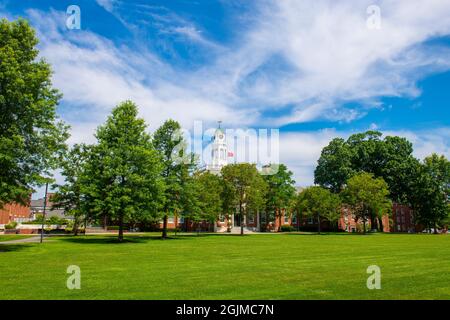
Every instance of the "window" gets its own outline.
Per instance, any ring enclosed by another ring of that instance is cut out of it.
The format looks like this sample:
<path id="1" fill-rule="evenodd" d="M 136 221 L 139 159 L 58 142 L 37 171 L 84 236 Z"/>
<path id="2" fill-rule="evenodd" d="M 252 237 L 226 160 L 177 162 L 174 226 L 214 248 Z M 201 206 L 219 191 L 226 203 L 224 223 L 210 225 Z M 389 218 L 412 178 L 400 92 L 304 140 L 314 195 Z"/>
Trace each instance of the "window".
<path id="1" fill-rule="evenodd" d="M 314 218 L 313 217 L 309 217 L 308 220 L 308 224 L 314 224 Z"/>
<path id="2" fill-rule="evenodd" d="M 168 219 L 168 223 L 174 223 L 174 218 L 173 217 L 169 217 Z"/>
<path id="3" fill-rule="evenodd" d="M 292 220 L 292 224 L 297 224 L 297 215 L 293 215 Z"/>
<path id="4" fill-rule="evenodd" d="M 289 224 L 289 217 L 290 216 L 286 215 L 284 217 L 284 222 L 285 224 Z"/>

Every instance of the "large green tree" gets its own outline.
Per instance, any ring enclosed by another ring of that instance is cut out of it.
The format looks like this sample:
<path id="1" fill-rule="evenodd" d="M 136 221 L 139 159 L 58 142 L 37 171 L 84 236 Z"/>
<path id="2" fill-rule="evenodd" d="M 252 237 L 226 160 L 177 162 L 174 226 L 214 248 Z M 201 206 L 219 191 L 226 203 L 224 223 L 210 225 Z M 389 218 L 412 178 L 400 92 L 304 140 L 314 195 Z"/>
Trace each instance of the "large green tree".
<path id="1" fill-rule="evenodd" d="M 371 173 L 376 177 L 382 177 L 388 184 L 390 192 L 390 198 L 399 203 L 409 203 L 408 197 L 411 193 L 411 187 L 409 183 L 413 178 L 413 170 L 410 169 L 417 165 L 418 161 L 412 154 L 413 150 L 412 145 L 407 139 L 396 136 L 386 136 L 383 140 L 381 132 L 375 131 L 368 131 L 363 133 L 359 133 L 352 135 L 345 141 L 340 138 L 333 139 L 328 146 L 323 149 L 315 171 L 315 183 L 328 188 L 334 192 L 338 193 L 344 188 L 347 180 L 357 173 L 366 172 Z"/>
<path id="2" fill-rule="evenodd" d="M 354 213 L 357 221 L 362 221 L 364 233 L 366 233 L 366 225 L 370 218 L 371 221 L 371 227 L 374 228 L 376 219 L 376 217 L 380 223 L 384 214 L 389 214 L 392 208 L 392 203 L 389 197 L 389 191 L 387 183 L 381 178 L 374 178 L 374 175 L 370 173 L 361 173 L 352 177 L 347 181 L 346 188 L 343 190 L 342 195 L 345 203 L 350 206 Z M 382 230 L 382 225 L 380 225 L 380 229 Z"/>
<path id="3" fill-rule="evenodd" d="M 167 227 L 169 215 L 176 215 L 183 211 L 183 207 L 191 203 L 192 206 L 194 200 L 188 198 L 195 195 L 190 189 L 182 187 L 186 183 L 190 183 L 183 181 L 190 178 L 190 172 L 194 170 L 196 162 L 193 155 L 187 151 L 187 145 L 181 132 L 181 127 L 179 123 L 173 120 L 167 120 L 162 126 L 157 129 L 154 135 L 153 144 L 162 157 L 162 162 L 163 166 L 162 173 L 162 177 L 166 186 L 165 193 L 165 200 L 163 208 L 163 222 L 162 239 L 167 238 Z"/>
<path id="4" fill-rule="evenodd" d="M 199 187 L 199 191 L 198 198 L 200 205 L 202 214 L 202 218 L 211 222 L 215 222 L 218 218 L 222 212 L 223 202 L 222 204 L 223 185 L 223 181 L 221 177 L 217 175 L 207 172 L 203 172 L 195 175 L 194 177 Z"/>
<path id="5" fill-rule="evenodd" d="M 84 173 L 85 166 L 89 152 L 88 146 L 76 144 L 64 154 L 63 160 L 61 162 L 61 174 L 64 178 L 64 183 L 60 185 L 56 184 L 53 186 L 57 191 L 52 198 L 53 206 L 57 208 L 63 208 L 66 215 L 71 215 L 74 219 L 73 231 L 76 236 L 82 218 L 86 216 L 86 209 L 84 205 L 86 199 L 82 192 L 81 178 Z"/>
<path id="6" fill-rule="evenodd" d="M 319 186 L 313 186 L 305 189 L 298 194 L 296 206 L 303 216 L 316 218 L 318 225 L 318 232 L 320 235 L 321 229 L 321 225 L 322 219 L 329 221 L 331 226 L 337 227 L 337 222 L 340 216 L 340 199 L 338 195 L 331 192 L 327 189 Z"/>
<path id="7" fill-rule="evenodd" d="M 237 204 L 239 213 L 241 220 L 241 235 L 244 235 L 244 222 L 243 222 L 250 210 L 255 211 L 260 209 L 264 204 L 264 199 L 267 188 L 267 184 L 259 173 L 255 165 L 247 163 L 240 163 L 238 164 L 231 164 L 222 168 L 221 173 L 224 183 L 224 191 L 226 194 L 225 198 L 229 199 L 232 204 Z"/>
<path id="8" fill-rule="evenodd" d="M 38 41 L 34 31 L 25 20 L 21 19 L 11 22 L 1 18 L 0 23 L 0 207 L 7 202 L 15 201 L 21 203 L 26 203 L 34 187 L 49 181 L 44 177 L 50 175 L 51 170 L 56 168 L 58 163 L 58 154 L 65 149 L 65 142 L 68 136 L 67 128 L 57 117 L 56 108 L 61 95 L 52 87 L 50 65 L 42 59 L 37 60 L 39 52 L 36 48 Z"/>
<path id="9" fill-rule="evenodd" d="M 146 220 L 150 218 L 156 219 L 161 210 L 164 199 L 165 184 L 161 176 L 162 169 L 161 158 L 152 143 L 150 135 L 146 131 L 146 125 L 143 119 L 137 118 L 138 112 L 136 105 L 130 101 L 126 101 L 117 106 L 104 124 L 97 129 L 96 136 L 98 143 L 92 147 L 92 153 L 88 159 L 83 178 L 83 191 L 87 194 L 87 198 L 92 202 L 93 208 L 98 214 L 107 215 L 119 224 L 119 241 L 123 241 L 123 231 L 124 223 Z"/>
<path id="10" fill-rule="evenodd" d="M 325 147 L 323 149 L 314 173 L 314 183 L 329 189 L 338 194 L 342 189 L 346 181 L 353 175 L 355 170 L 352 165 L 353 152 L 344 139 L 339 138 L 335 138 Z"/>
<path id="11" fill-rule="evenodd" d="M 278 227 L 280 232 L 282 214 L 283 210 L 287 216 L 288 212 L 288 208 L 291 200 L 295 195 L 295 180 L 292 178 L 293 174 L 284 164 L 279 164 L 273 172 L 268 172 L 272 174 L 262 175 L 267 184 L 266 203 L 266 213 L 268 212 L 273 213 L 273 217 L 279 219 Z M 267 217 L 266 215 L 266 221 L 268 221 Z"/>
<path id="12" fill-rule="evenodd" d="M 412 182 L 413 188 L 412 187 L 411 201 L 415 214 L 416 222 L 424 225 L 429 229 L 433 228 L 436 233 L 437 229 L 443 227 L 448 223 L 450 212 L 450 162 L 442 155 L 433 154 L 423 160 L 425 161 L 417 167 L 414 181 Z"/>

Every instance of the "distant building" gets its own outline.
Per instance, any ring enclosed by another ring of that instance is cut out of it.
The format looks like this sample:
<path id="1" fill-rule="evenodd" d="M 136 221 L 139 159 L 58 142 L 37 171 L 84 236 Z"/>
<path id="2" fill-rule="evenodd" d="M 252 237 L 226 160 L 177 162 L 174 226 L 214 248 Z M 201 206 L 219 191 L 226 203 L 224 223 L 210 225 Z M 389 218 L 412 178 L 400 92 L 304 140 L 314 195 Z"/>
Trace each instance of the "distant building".
<path id="1" fill-rule="evenodd" d="M 392 221 L 390 231 L 393 232 L 410 232 L 408 233 L 419 232 L 424 229 L 419 225 L 415 224 L 413 211 L 410 207 L 395 203 L 394 202 L 392 212 Z"/>
<path id="2" fill-rule="evenodd" d="M 53 208 L 52 196 L 55 194 L 51 193 L 48 193 L 47 195 L 46 214 L 46 219 L 53 217 L 56 217 L 64 219 L 72 219 L 72 217 L 68 216 L 65 215 L 65 211 L 62 209 L 57 208 Z M 36 219 L 37 214 L 38 215 L 42 215 L 44 211 L 44 206 L 45 198 L 41 198 L 36 200 L 31 200 L 30 206 L 31 208 L 31 213 L 33 220 Z"/>

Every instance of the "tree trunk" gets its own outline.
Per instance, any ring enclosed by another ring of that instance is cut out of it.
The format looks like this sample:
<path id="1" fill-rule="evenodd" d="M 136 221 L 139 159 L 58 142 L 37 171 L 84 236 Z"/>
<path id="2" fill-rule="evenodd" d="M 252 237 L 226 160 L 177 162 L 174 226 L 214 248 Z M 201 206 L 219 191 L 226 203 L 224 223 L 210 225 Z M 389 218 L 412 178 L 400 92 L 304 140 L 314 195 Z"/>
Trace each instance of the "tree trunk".
<path id="1" fill-rule="evenodd" d="M 177 235 L 178 223 L 178 217 L 176 209 L 174 215 L 175 213 L 174 223 L 175 221 L 175 236 Z"/>
<path id="2" fill-rule="evenodd" d="M 107 230 L 107 216 L 105 213 L 103 221 L 103 227 L 106 232 Z"/>
<path id="3" fill-rule="evenodd" d="M 74 236 L 77 236 L 78 234 L 78 220 L 76 216 L 74 219 L 74 223 L 73 228 Z"/>
<path id="4" fill-rule="evenodd" d="M 321 222 L 320 213 L 318 213 L 318 234 L 321 234 Z"/>
<path id="5" fill-rule="evenodd" d="M 363 218 L 363 234 L 366 234 L 366 220 L 367 219 Z"/>
<path id="6" fill-rule="evenodd" d="M 164 216 L 163 221 L 163 227 L 162 234 L 162 238 L 165 239 L 167 238 L 167 229 L 168 219 L 168 215 L 167 212 Z"/>
<path id="7" fill-rule="evenodd" d="M 281 230 L 281 214 L 279 209 L 277 207 L 275 210 L 275 216 L 276 218 L 274 219 L 278 220 L 278 223 L 277 232 L 280 232 Z"/>
<path id="8" fill-rule="evenodd" d="M 437 231 L 437 224 L 435 221 L 434 226 L 434 234 L 435 234 L 439 233 Z"/>
<path id="9" fill-rule="evenodd" d="M 269 222 L 268 219 L 268 213 L 266 208 L 265 213 L 265 230 L 263 231 L 267 231 L 268 229 Z"/>
<path id="10" fill-rule="evenodd" d="M 239 216 L 241 228 L 241 233 L 239 234 L 244 235 L 243 223 L 242 208 L 242 202 L 240 202 L 239 206 L 239 210 L 240 218 Z"/>
<path id="11" fill-rule="evenodd" d="M 121 214 L 119 217 L 119 230 L 118 241 L 121 242 L 123 241 L 123 217 Z"/>
<path id="12" fill-rule="evenodd" d="M 381 217 L 378 217 L 378 218 L 379 230 L 380 228 L 379 232 L 384 232 L 383 219 L 382 215 Z"/>

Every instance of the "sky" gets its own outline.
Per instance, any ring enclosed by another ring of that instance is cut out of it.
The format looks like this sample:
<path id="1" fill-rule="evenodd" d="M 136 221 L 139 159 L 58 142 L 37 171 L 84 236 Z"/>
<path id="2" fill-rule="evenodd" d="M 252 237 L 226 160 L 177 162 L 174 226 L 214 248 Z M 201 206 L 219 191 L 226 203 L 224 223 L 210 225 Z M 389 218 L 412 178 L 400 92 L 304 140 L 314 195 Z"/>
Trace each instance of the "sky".
<path id="1" fill-rule="evenodd" d="M 416 157 L 422 159 L 433 152 L 450 156 L 450 0 L 375 1 L 275 0 L 246 1 L 228 0 L 174 0 L 170 1 L 72 0 L 1 0 L 0 16 L 10 19 L 25 17 L 37 31 L 41 56 L 51 63 L 53 70 L 53 85 L 64 94 L 57 112 L 72 128 L 69 143 L 94 142 L 95 128 L 105 121 L 112 108 L 122 101 L 130 99 L 138 103 L 140 115 L 147 121 L 151 132 L 169 118 L 177 120 L 187 129 L 192 129 L 195 121 L 202 121 L 205 128 L 216 126 L 220 119 L 224 128 L 255 128 L 280 129 L 280 160 L 293 171 L 297 186 L 305 186 L 313 184 L 314 169 L 322 148 L 334 137 L 347 137 L 353 133 L 376 129 L 387 135 L 401 135 L 413 142 Z M 80 7 L 80 29 L 70 29 L 65 25 L 70 15 L 65 11 L 71 4 Z"/>

